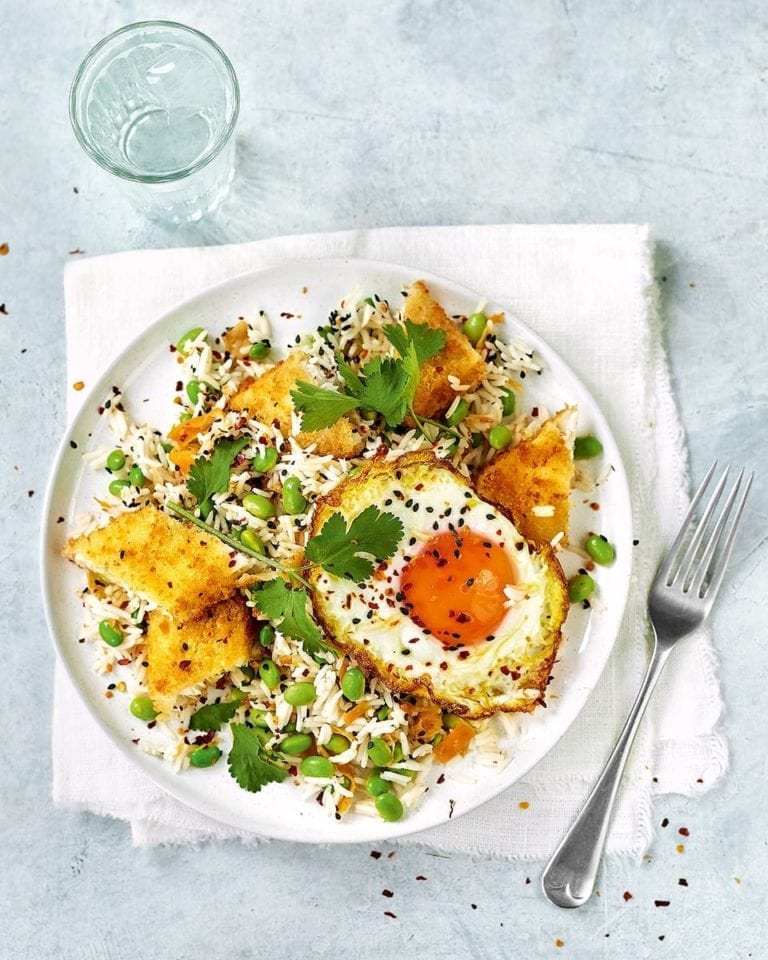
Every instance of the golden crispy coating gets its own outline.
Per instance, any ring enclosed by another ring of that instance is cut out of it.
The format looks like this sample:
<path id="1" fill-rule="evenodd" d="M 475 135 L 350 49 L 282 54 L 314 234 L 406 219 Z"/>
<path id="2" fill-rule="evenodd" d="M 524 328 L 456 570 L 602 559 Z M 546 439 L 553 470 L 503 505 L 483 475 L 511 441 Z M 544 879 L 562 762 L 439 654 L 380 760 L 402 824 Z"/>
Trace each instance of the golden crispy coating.
<path id="1" fill-rule="evenodd" d="M 297 381 L 314 382 L 304 363 L 306 356 L 293 350 L 288 357 L 258 377 L 244 381 L 229 403 L 230 408 L 237 411 L 248 410 L 253 417 L 267 424 L 275 424 L 285 437 L 291 434 L 293 406 L 290 391 L 295 388 Z M 342 418 L 330 427 L 317 431 L 300 433 L 296 439 L 303 449 L 315 443 L 317 454 L 347 459 L 356 455 L 364 448 L 364 441 L 347 418 Z"/>
<path id="2" fill-rule="evenodd" d="M 473 388 L 482 380 L 485 373 L 485 364 L 480 356 L 460 330 L 456 323 L 451 320 L 440 305 L 432 299 L 423 281 L 417 281 L 410 288 L 403 307 L 403 316 L 415 323 L 426 324 L 445 333 L 446 343 L 438 355 L 426 361 L 421 368 L 419 381 L 414 402 L 414 409 L 417 415 L 438 419 L 449 408 L 456 395 L 448 380 L 449 375 L 457 378 L 460 382 Z"/>
<path id="3" fill-rule="evenodd" d="M 172 699 L 186 688 L 206 680 L 216 678 L 226 671 L 245 664 L 250 658 L 256 634 L 256 623 L 242 596 L 238 595 L 208 607 L 199 618 L 179 624 L 159 610 L 151 612 L 148 617 L 146 639 L 147 681 L 150 698 L 158 703 Z"/>
<path id="4" fill-rule="evenodd" d="M 196 618 L 210 605 L 233 595 L 243 580 L 243 575 L 229 567 L 230 557 L 228 548 L 216 538 L 208 535 L 191 524 L 173 519 L 157 508 L 150 506 L 120 514 L 103 527 L 91 533 L 69 540 L 62 553 L 82 567 L 92 571 L 158 605 L 179 622 Z"/>
<path id="5" fill-rule="evenodd" d="M 569 498 L 574 472 L 570 424 L 574 408 L 565 408 L 544 423 L 534 435 L 498 454 L 479 473 L 475 481 L 479 495 L 509 511 L 523 535 L 539 545 L 551 541 L 558 533 L 563 532 L 562 543 L 567 542 L 570 505 Z"/>

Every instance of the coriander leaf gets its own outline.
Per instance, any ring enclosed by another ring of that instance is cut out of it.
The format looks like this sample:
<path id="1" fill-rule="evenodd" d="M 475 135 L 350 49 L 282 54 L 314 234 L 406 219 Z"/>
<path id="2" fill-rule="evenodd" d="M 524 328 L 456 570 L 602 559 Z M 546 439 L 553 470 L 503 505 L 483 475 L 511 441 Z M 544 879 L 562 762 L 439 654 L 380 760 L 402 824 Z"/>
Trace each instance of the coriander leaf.
<path id="1" fill-rule="evenodd" d="M 403 359 L 405 357 L 410 343 L 414 345 L 418 366 L 420 366 L 427 360 L 437 355 L 445 347 L 446 339 L 444 331 L 433 328 L 426 324 L 416 323 L 407 318 L 402 325 L 392 324 L 385 326 L 383 332 Z"/>
<path id="2" fill-rule="evenodd" d="M 349 364 L 346 363 L 341 354 L 336 354 L 337 367 L 339 374 L 344 382 L 347 393 L 355 397 L 359 397 L 364 388 L 363 382 L 360 377 Z"/>
<path id="3" fill-rule="evenodd" d="M 230 727 L 233 737 L 233 743 L 228 756 L 227 762 L 230 774 L 242 789 L 252 792 L 258 792 L 264 786 L 272 782 L 282 782 L 290 772 L 262 757 L 263 747 L 255 731 L 243 724 L 231 723 Z"/>
<path id="4" fill-rule="evenodd" d="M 308 594 L 305 589 L 292 586 L 283 579 L 273 579 L 256 585 L 252 590 L 252 598 L 261 614 L 268 620 L 279 621 L 279 628 L 282 633 L 291 638 L 302 641 L 305 650 L 311 655 L 332 649 L 323 640 L 320 630 L 310 617 L 307 610 Z"/>
<path id="5" fill-rule="evenodd" d="M 225 723 L 231 720 L 237 711 L 239 704 L 235 702 L 223 701 L 223 702 L 207 704 L 199 709 L 191 716 L 189 726 L 191 730 L 201 730 L 205 731 L 218 730 Z"/>
<path id="6" fill-rule="evenodd" d="M 371 360 L 362 369 L 365 379 L 362 393 L 360 395 L 360 406 L 371 408 L 383 415 L 389 426 L 398 426 L 402 421 L 406 412 L 406 403 L 404 394 L 408 383 L 408 377 L 402 362 L 390 357 Z"/>
<path id="7" fill-rule="evenodd" d="M 303 381 L 297 381 L 297 389 L 291 391 L 291 396 L 296 409 L 302 413 L 301 429 L 308 432 L 323 429 L 331 426 L 342 417 L 359 406 L 359 400 L 334 390 L 325 389 Z"/>
<path id="8" fill-rule="evenodd" d="M 374 573 L 374 564 L 365 554 L 372 556 L 379 562 L 394 555 L 403 534 L 403 524 L 394 514 L 379 511 L 376 506 L 371 505 L 355 518 L 348 527 L 342 514 L 335 513 L 326 521 L 319 534 L 309 540 L 305 549 L 307 559 L 322 566 L 326 571 L 337 577 L 352 580 L 359 583 L 369 578 Z"/>
<path id="9" fill-rule="evenodd" d="M 229 476 L 232 463 L 237 455 L 249 442 L 247 438 L 225 438 L 217 442 L 210 458 L 198 457 L 191 466 L 187 487 L 195 497 L 198 503 L 202 503 L 215 493 L 222 493 L 227 491 L 229 483 Z"/>

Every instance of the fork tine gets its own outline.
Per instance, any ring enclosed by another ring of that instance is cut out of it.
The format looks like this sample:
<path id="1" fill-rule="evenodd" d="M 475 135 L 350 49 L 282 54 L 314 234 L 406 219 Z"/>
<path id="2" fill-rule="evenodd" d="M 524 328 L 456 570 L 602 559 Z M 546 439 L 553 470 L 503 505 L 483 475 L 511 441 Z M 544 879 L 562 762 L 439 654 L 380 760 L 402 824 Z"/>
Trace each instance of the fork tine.
<path id="1" fill-rule="evenodd" d="M 714 568 L 706 591 L 702 592 L 702 587 L 715 550 L 724 528 L 727 517 L 730 511 L 744 474 L 743 467 L 735 484 L 732 492 L 727 501 L 715 532 L 717 536 L 713 536 L 702 563 L 699 573 L 694 580 L 692 586 L 695 595 L 706 599 L 708 606 L 713 603 L 722 583 L 728 562 L 732 552 L 745 504 L 753 482 L 754 474 L 750 474 L 745 485 L 738 504 L 721 553 Z"/>
<path id="2" fill-rule="evenodd" d="M 705 491 L 717 466 L 717 459 L 711 465 L 695 493 L 680 529 L 658 571 L 656 580 L 666 582 L 670 572 L 685 541 L 687 531 L 699 502 Z"/>
<path id="3" fill-rule="evenodd" d="M 691 579 L 698 550 L 710 520 L 719 501 L 731 468 L 729 463 L 725 468 L 694 530 L 694 534 L 675 574 L 668 585 L 673 585 L 678 579 L 685 590 L 685 584 Z"/>

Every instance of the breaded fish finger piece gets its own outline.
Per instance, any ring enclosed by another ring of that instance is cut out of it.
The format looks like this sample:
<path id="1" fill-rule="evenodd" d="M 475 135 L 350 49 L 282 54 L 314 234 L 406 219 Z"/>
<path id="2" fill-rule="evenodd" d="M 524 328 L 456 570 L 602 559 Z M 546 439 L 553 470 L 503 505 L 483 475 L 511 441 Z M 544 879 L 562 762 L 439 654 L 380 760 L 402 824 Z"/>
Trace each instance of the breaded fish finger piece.
<path id="1" fill-rule="evenodd" d="M 293 407 L 291 392 L 296 386 L 298 381 L 312 382 L 313 378 L 305 365 L 305 356 L 299 352 L 293 351 L 286 360 L 281 361 L 258 377 L 244 381 L 229 402 L 230 409 L 237 411 L 249 410 L 249 414 L 265 424 L 275 424 L 285 437 L 291 436 Z M 296 439 L 302 449 L 314 444 L 316 453 L 347 459 L 360 453 L 366 443 L 348 418 L 342 418 L 330 427 L 316 431 L 299 433 Z"/>
<path id="2" fill-rule="evenodd" d="M 171 701 L 182 691 L 203 681 L 216 678 L 227 671 L 245 664 L 251 658 L 256 638 L 256 621 L 242 596 L 238 595 L 207 608 L 199 618 L 183 623 L 176 622 L 159 610 L 152 611 L 147 618 L 146 649 L 148 692 L 155 705 Z"/>
<path id="3" fill-rule="evenodd" d="M 548 542 L 562 532 L 562 544 L 567 544 L 570 508 L 569 496 L 574 476 L 573 449 L 573 424 L 575 420 L 575 407 L 566 407 L 541 425 L 537 432 L 498 454 L 480 471 L 476 479 L 476 489 L 481 496 L 509 511 L 523 534 L 538 545 Z"/>
<path id="4" fill-rule="evenodd" d="M 438 419 L 450 406 L 457 395 L 449 381 L 449 376 L 455 377 L 462 383 L 474 389 L 486 374 L 485 363 L 455 322 L 450 319 L 440 305 L 431 296 L 423 281 L 416 281 L 409 289 L 402 310 L 403 317 L 417 324 L 424 324 L 443 331 L 446 339 L 445 346 L 436 356 L 429 359 L 421 366 L 414 402 L 416 415 Z"/>
<path id="5" fill-rule="evenodd" d="M 199 617 L 207 607 L 234 594 L 243 581 L 243 574 L 229 566 L 231 559 L 229 549 L 216 538 L 208 535 L 191 524 L 173 519 L 156 507 L 148 506 L 138 510 L 122 513 L 97 530 L 70 540 L 63 549 L 63 555 L 79 565 L 160 606 L 177 621 L 182 622 Z"/>

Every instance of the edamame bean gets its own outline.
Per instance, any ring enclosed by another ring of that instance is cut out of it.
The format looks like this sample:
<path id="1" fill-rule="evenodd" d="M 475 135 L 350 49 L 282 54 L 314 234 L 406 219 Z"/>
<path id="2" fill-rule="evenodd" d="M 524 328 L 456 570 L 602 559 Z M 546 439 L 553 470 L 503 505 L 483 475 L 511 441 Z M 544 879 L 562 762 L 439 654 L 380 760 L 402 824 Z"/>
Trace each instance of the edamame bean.
<path id="1" fill-rule="evenodd" d="M 126 463 L 126 458 L 124 452 L 118 449 L 115 449 L 109 453 L 106 459 L 106 468 L 111 472 L 116 472 L 122 470 Z"/>
<path id="2" fill-rule="evenodd" d="M 386 821 L 393 822 L 398 821 L 403 816 L 403 807 L 399 798 L 393 792 L 388 792 L 377 796 L 374 802 L 377 811 L 380 817 Z"/>
<path id="3" fill-rule="evenodd" d="M 273 644 L 275 636 L 275 630 L 271 625 L 266 624 L 260 628 L 258 637 L 261 645 L 265 647 L 269 647 Z"/>
<path id="4" fill-rule="evenodd" d="M 110 493 L 111 494 L 118 499 L 122 499 L 122 491 L 131 487 L 130 481 L 125 479 L 116 479 L 111 481 L 108 488 Z"/>
<path id="5" fill-rule="evenodd" d="M 148 722 L 154 720 L 158 715 L 149 696 L 141 694 L 133 698 L 129 708 L 132 715 L 138 719 Z"/>
<path id="6" fill-rule="evenodd" d="M 206 768 L 211 766 L 217 762 L 222 754 L 220 748 L 213 744 L 208 744 L 197 748 L 192 751 L 189 756 L 190 765 L 197 768 Z"/>
<path id="7" fill-rule="evenodd" d="M 267 358 L 271 351 L 271 344 L 269 339 L 263 339 L 253 344 L 252 345 L 249 350 L 249 356 L 254 359 L 263 360 Z"/>
<path id="8" fill-rule="evenodd" d="M 262 540 L 254 531 L 249 528 L 245 528 L 241 533 L 240 540 L 243 546 L 252 551 L 261 555 L 265 555 L 265 548 Z"/>
<path id="9" fill-rule="evenodd" d="M 259 674 L 262 680 L 270 691 L 276 689 L 280 682 L 281 677 L 280 672 L 276 664 L 270 659 L 264 659 L 259 666 Z"/>
<path id="10" fill-rule="evenodd" d="M 266 720 L 267 714 L 266 710 L 250 706 L 248 714 L 248 719 L 252 725 L 264 728 L 268 727 Z"/>
<path id="11" fill-rule="evenodd" d="M 99 633 L 103 641 L 112 647 L 118 647 L 124 642 L 124 636 L 122 630 L 111 621 L 104 619 L 99 624 Z"/>
<path id="12" fill-rule="evenodd" d="M 186 392 L 189 399 L 193 406 L 198 403 L 200 393 L 201 385 L 200 381 L 193 379 L 188 382 L 186 386 Z"/>
<path id="13" fill-rule="evenodd" d="M 313 683 L 309 682 L 297 682 L 288 687 L 284 692 L 284 696 L 287 703 L 294 707 L 310 705 L 317 698 L 317 692 Z"/>
<path id="14" fill-rule="evenodd" d="M 404 759 L 404 755 L 402 747 L 400 742 L 396 742 L 393 749 L 393 763 L 399 763 Z"/>
<path id="15" fill-rule="evenodd" d="M 278 460 L 278 455 L 277 451 L 274 447 L 268 446 L 263 453 L 258 453 L 252 458 L 251 467 L 254 472 L 261 473 L 265 472 L 274 468 Z"/>
<path id="16" fill-rule="evenodd" d="M 300 770 L 303 776 L 315 778 L 329 778 L 333 776 L 335 769 L 331 761 L 324 757 L 318 756 L 310 756 L 305 758 L 301 761 Z"/>
<path id="17" fill-rule="evenodd" d="M 200 327 L 195 327 L 183 334 L 176 344 L 176 350 L 183 354 L 185 353 L 185 347 L 194 341 L 204 332 L 204 328 Z"/>
<path id="18" fill-rule="evenodd" d="M 135 465 L 131 469 L 129 473 L 129 480 L 131 484 L 136 487 L 141 487 L 145 484 L 146 479 L 140 467 Z"/>
<path id="19" fill-rule="evenodd" d="M 386 720 L 389 717 L 390 709 L 386 704 L 378 709 L 377 714 L 377 719 L 380 721 Z"/>
<path id="20" fill-rule="evenodd" d="M 487 317 L 483 312 L 478 312 L 470 315 L 464 323 L 462 327 L 463 332 L 473 346 L 476 346 L 484 333 L 487 325 Z"/>
<path id="21" fill-rule="evenodd" d="M 313 747 L 314 743 L 314 738 L 311 734 L 305 733 L 294 733 L 285 738 L 280 742 L 278 747 L 281 752 L 290 756 L 298 756 L 304 753 Z"/>
<path id="22" fill-rule="evenodd" d="M 368 756 L 375 765 L 379 767 L 385 767 L 392 762 L 392 752 L 388 744 L 382 738 L 373 738 L 368 743 L 367 748 Z"/>
<path id="23" fill-rule="evenodd" d="M 245 496 L 242 501 L 243 508 L 249 513 L 257 518 L 266 520 L 274 517 L 276 513 L 275 507 L 271 500 L 259 494 L 251 493 Z"/>
<path id="24" fill-rule="evenodd" d="M 483 434 L 480 432 L 473 432 L 471 436 L 471 442 L 473 449 L 476 449 L 483 445 L 484 439 Z"/>
<path id="25" fill-rule="evenodd" d="M 347 738 L 340 734 L 334 733 L 324 745 L 327 752 L 335 755 L 343 753 L 350 747 L 350 742 Z"/>
<path id="26" fill-rule="evenodd" d="M 569 599 L 575 603 L 581 602 L 589 598 L 592 594 L 595 588 L 595 583 L 592 577 L 587 574 L 578 574 L 570 579 L 568 584 L 569 594 Z"/>
<path id="27" fill-rule="evenodd" d="M 343 694 L 349 701 L 358 701 L 363 695 L 365 691 L 365 676 L 359 668 L 354 667 L 347 670 L 342 678 L 341 685 Z"/>
<path id="28" fill-rule="evenodd" d="M 467 401 L 462 398 L 457 403 L 452 413 L 446 417 L 447 424 L 452 427 L 458 425 L 466 416 L 469 410 L 469 405 Z"/>
<path id="29" fill-rule="evenodd" d="M 511 444 L 513 438 L 512 431 L 506 425 L 498 424 L 489 431 L 488 438 L 489 445 L 497 450 L 502 450 L 506 448 Z"/>
<path id="30" fill-rule="evenodd" d="M 390 791 L 391 789 L 391 783 L 383 779 L 377 770 L 367 778 L 365 785 L 366 792 L 372 797 L 377 797 Z"/>
<path id="31" fill-rule="evenodd" d="M 509 388 L 506 388 L 501 398 L 503 416 L 510 416 L 515 412 L 516 404 L 516 395 L 514 391 Z"/>
<path id="32" fill-rule="evenodd" d="M 603 451 L 602 443 L 595 437 L 591 435 L 586 435 L 575 438 L 573 453 L 575 459 L 589 459 L 600 455 Z"/>
<path id="33" fill-rule="evenodd" d="M 229 698 L 231 702 L 238 703 L 242 703 L 247 697 L 247 693 L 239 688 L 233 688 L 230 693 Z"/>
<path id="34" fill-rule="evenodd" d="M 360 408 L 360 413 L 363 418 L 368 421 L 372 421 L 376 419 L 377 414 L 375 410 L 367 407 Z"/>
<path id="35" fill-rule="evenodd" d="M 262 745 L 266 745 L 271 740 L 273 735 L 270 729 L 257 726 L 253 730 L 254 734 Z"/>
<path id="36" fill-rule="evenodd" d="M 585 549 L 592 559 L 597 563 L 601 565 L 611 565 L 615 559 L 615 548 L 604 536 L 594 534 L 589 536 L 585 542 Z"/>
<path id="37" fill-rule="evenodd" d="M 307 508 L 307 501 L 302 492 L 301 483 L 297 477 L 291 476 L 284 481 L 282 491 L 282 502 L 285 512 L 292 515 L 296 515 L 305 512 Z"/>

